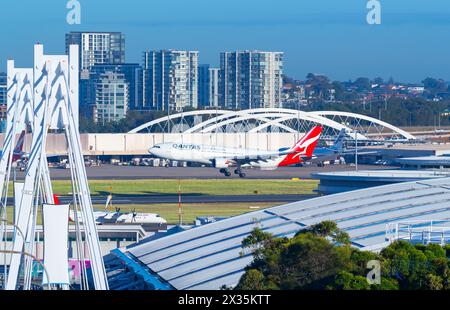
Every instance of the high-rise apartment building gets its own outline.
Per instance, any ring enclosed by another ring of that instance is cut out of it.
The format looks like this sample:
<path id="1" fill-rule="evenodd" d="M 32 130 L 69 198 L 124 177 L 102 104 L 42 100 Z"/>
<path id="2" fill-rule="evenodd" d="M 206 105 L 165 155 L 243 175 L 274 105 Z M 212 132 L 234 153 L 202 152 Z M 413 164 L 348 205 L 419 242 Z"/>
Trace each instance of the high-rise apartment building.
<path id="1" fill-rule="evenodd" d="M 235 52 L 225 52 L 221 53 L 220 83 L 220 102 L 222 107 L 233 109 L 266 108 L 274 108 L 281 107 L 282 91 L 283 57 L 283 53 L 279 52 L 247 51 L 237 51 Z"/>
<path id="2" fill-rule="evenodd" d="M 210 68 L 209 71 L 209 79 L 210 77 L 209 86 L 209 106 L 212 107 L 219 107 L 220 105 L 220 70 L 219 68 Z"/>
<path id="3" fill-rule="evenodd" d="M 89 71 L 89 83 L 91 86 L 96 84 L 101 75 L 110 72 L 123 75 L 125 80 L 128 84 L 129 102 L 128 108 L 131 110 L 142 110 L 143 94 L 143 72 L 142 67 L 138 64 L 127 63 L 125 64 L 100 64 L 92 66 Z M 87 103 L 89 102 L 85 98 L 83 104 Z"/>
<path id="4" fill-rule="evenodd" d="M 196 51 L 160 50 L 158 51 L 150 51 L 144 52 L 144 74 L 145 78 L 144 89 L 144 98 L 143 108 L 161 110 L 171 110 L 182 111 L 185 107 L 198 108 L 198 59 L 199 53 Z"/>
<path id="5" fill-rule="evenodd" d="M 107 72 L 100 75 L 100 76 L 96 83 L 95 92 L 95 103 L 92 108 L 93 118 L 95 122 L 104 124 L 108 122 L 117 121 L 126 117 L 128 107 L 129 93 L 128 83 L 126 81 L 124 75 L 112 72 Z"/>
<path id="6" fill-rule="evenodd" d="M 80 72 L 84 70 L 89 70 L 89 68 L 97 64 L 114 64 L 125 63 L 125 35 L 119 32 L 71 32 L 66 35 L 66 52 L 67 52 L 71 44 L 75 44 L 79 45 L 80 51 Z"/>
<path id="7" fill-rule="evenodd" d="M 210 65 L 204 64 L 206 65 L 199 65 L 198 76 L 198 106 L 202 108 L 219 107 L 219 73 L 220 69 L 216 68 L 211 68 Z"/>
<path id="8" fill-rule="evenodd" d="M 142 102 L 142 71 L 137 73 L 139 65 L 125 64 L 125 35 L 119 32 L 71 32 L 66 34 L 66 52 L 68 52 L 69 46 L 73 44 L 79 45 L 80 87 L 80 100 L 79 105 L 80 109 L 80 113 L 92 118 L 97 121 L 96 113 L 93 111 L 98 108 L 97 101 L 97 86 L 102 84 L 99 79 L 105 80 L 105 74 L 110 73 L 114 75 L 116 80 L 122 74 L 127 85 L 127 104 L 136 104 L 139 100 Z M 138 85 L 141 80 L 140 90 L 138 90 Z M 135 79 L 139 73 L 141 76 Z M 103 119 L 110 119 L 110 116 Z M 103 107 L 100 112 L 104 111 Z"/>
<path id="9" fill-rule="evenodd" d="M 201 64 L 198 68 L 198 106 L 201 108 L 210 106 L 209 105 L 209 86 L 210 80 L 209 73 L 210 65 L 206 64 Z"/>
<path id="10" fill-rule="evenodd" d="M 7 103 L 7 74 L 5 73 L 0 72 L 0 105 L 6 105 Z"/>
<path id="11" fill-rule="evenodd" d="M 0 132 L 4 132 L 6 126 L 7 108 L 7 74 L 5 73 L 0 72 Z"/>

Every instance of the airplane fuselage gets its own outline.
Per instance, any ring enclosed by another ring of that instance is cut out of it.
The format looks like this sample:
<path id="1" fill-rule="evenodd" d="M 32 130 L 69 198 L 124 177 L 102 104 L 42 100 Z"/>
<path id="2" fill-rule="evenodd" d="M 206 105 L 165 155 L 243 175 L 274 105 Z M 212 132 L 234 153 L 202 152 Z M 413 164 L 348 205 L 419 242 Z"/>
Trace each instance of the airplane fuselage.
<path id="1" fill-rule="evenodd" d="M 234 160 L 243 158 L 248 159 L 250 165 L 256 167 L 276 167 L 276 164 L 280 162 L 277 158 L 287 153 L 283 151 L 265 151 L 237 148 L 228 148 L 217 146 L 179 143 L 164 143 L 156 145 L 149 150 L 152 155 L 161 158 L 176 161 L 185 161 L 194 162 L 207 165 L 212 165 L 221 168 L 234 166 Z M 264 162 L 259 162 L 262 157 L 266 158 Z"/>
<path id="2" fill-rule="evenodd" d="M 149 149 L 149 153 L 157 157 L 174 161 L 179 161 L 194 162 L 212 166 L 219 169 L 226 177 L 231 175 L 227 168 L 233 167 L 237 167 L 234 173 L 244 178 L 246 174 L 242 172 L 241 168 L 248 167 L 253 167 L 270 170 L 280 167 L 302 163 L 306 159 L 311 158 L 315 147 L 322 131 L 322 127 L 316 125 L 290 148 L 286 148 L 275 151 L 264 151 L 240 148 L 229 148 L 218 146 L 183 143 L 168 143 L 158 144 Z"/>

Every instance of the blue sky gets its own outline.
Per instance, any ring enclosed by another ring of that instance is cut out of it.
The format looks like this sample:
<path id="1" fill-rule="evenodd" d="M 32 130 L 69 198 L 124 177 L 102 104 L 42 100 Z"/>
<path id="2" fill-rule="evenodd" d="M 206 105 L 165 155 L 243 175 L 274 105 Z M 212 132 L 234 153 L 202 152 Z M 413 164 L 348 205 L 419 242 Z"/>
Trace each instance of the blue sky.
<path id="1" fill-rule="evenodd" d="M 19 66 L 30 66 L 32 59 L 32 45 L 36 42 L 45 43 L 47 53 L 64 53 L 64 33 L 71 31 L 121 31 L 126 34 L 127 62 L 140 62 L 142 52 L 146 49 L 174 48 L 200 50 L 200 62 L 218 65 L 220 52 L 225 50 L 248 49 L 272 50 L 285 52 L 285 73 L 296 78 L 304 78 L 308 72 L 328 74 L 332 79 L 345 80 L 361 76 L 390 78 L 411 82 L 420 81 L 427 76 L 439 77 L 450 81 L 450 0 L 380 0 L 382 7 L 382 25 L 372 27 L 366 23 L 366 0 L 163 0 L 79 0 L 82 6 L 82 24 L 70 26 L 66 22 L 66 0 L 3 0 L 1 4 L 0 33 L 2 40 L 0 44 L 0 70 L 5 70 L 7 57 L 13 57 Z"/>

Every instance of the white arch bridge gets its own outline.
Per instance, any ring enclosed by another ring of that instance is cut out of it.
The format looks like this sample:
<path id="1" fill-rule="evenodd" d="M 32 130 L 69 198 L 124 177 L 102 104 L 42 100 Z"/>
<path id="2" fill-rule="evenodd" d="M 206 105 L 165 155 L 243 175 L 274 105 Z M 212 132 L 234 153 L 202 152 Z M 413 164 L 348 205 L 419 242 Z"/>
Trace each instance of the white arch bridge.
<path id="1" fill-rule="evenodd" d="M 345 129 L 348 135 L 353 138 L 357 135 L 359 140 L 416 140 L 414 136 L 397 127 L 380 120 L 364 115 L 346 112 L 332 111 L 308 112 L 297 110 L 277 108 L 265 108 L 238 111 L 220 110 L 199 110 L 169 115 L 147 123 L 134 129 L 129 133 L 167 133 L 190 134 L 227 133 L 300 133 L 305 132 L 314 125 L 320 125 L 324 127 L 323 137 L 333 138 L 340 130 Z"/>

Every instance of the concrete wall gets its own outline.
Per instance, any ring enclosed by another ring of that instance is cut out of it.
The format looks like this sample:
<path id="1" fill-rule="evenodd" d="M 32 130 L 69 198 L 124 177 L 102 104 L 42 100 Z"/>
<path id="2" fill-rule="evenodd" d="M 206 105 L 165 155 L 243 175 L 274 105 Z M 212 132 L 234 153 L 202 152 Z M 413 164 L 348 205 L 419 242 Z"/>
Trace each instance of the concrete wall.
<path id="1" fill-rule="evenodd" d="M 299 138 L 299 134 L 287 133 L 238 133 L 174 134 L 153 133 L 155 134 L 81 134 L 81 140 L 82 148 L 85 155 L 95 156 L 102 155 L 144 155 L 148 154 L 148 149 L 155 144 L 169 142 L 176 142 L 191 143 L 255 149 L 264 150 L 275 150 L 285 147 L 291 147 Z M 66 155 L 66 143 L 64 134 L 50 134 L 47 139 L 47 154 L 51 156 L 54 155 Z M 25 151 L 29 152 L 32 138 L 30 133 L 26 135 L 25 142 Z M 3 144 L 4 134 L 0 134 L 0 143 Z"/>
<path id="2" fill-rule="evenodd" d="M 171 142 L 177 142 L 201 144 L 264 150 L 275 150 L 285 147 L 292 147 L 302 134 L 292 133 L 211 133 L 175 134 L 153 133 L 151 134 L 81 134 L 81 140 L 82 148 L 85 155 L 95 156 L 106 155 L 147 155 L 150 147 L 158 143 Z M 370 147 L 366 148 L 371 151 L 379 151 L 383 157 L 387 158 L 424 156 L 450 153 L 450 144 L 433 144 L 403 145 L 399 144 L 391 148 Z M 47 154 L 52 156 L 57 155 L 66 155 L 66 143 L 64 134 L 50 134 L 47 139 Z M 27 134 L 25 141 L 25 151 L 30 152 L 31 134 Z M 4 134 L 0 134 L 0 145 L 3 145 Z"/>

